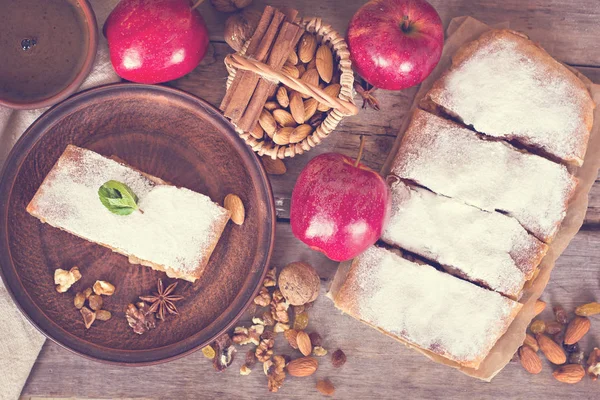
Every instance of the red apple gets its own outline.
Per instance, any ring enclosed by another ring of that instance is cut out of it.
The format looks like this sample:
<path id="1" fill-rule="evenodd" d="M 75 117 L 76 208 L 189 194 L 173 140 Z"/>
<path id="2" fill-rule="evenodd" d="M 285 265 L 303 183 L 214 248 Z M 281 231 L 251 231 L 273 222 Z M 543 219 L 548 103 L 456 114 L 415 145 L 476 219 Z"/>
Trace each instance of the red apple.
<path id="1" fill-rule="evenodd" d="M 347 33 L 347 39 L 353 64 L 360 75 L 373 86 L 384 89 L 393 90 L 405 89 L 420 83 L 430 74 L 439 61 L 443 49 L 444 37 L 442 21 L 434 8 L 425 0 L 372 0 L 360 8 L 352 18 Z"/>
<path id="2" fill-rule="evenodd" d="M 351 158 L 335 153 L 327 153 L 318 156 L 309 162 L 299 176 L 292 194 L 290 216 L 292 231 L 295 236 L 313 249 L 322 252 L 329 258 L 336 261 L 348 260 L 360 254 L 379 239 L 390 212 L 390 194 L 388 186 L 380 175 L 362 164 L 356 164 Z"/>
<path id="3" fill-rule="evenodd" d="M 200 63 L 206 52 L 209 42 L 208 30 L 200 13 L 192 5 L 189 0 L 121 0 L 110 14 L 104 26 L 104 33 L 108 40 L 111 62 L 118 75 L 127 80 L 140 83 L 160 83 L 181 77 L 192 71 Z"/>

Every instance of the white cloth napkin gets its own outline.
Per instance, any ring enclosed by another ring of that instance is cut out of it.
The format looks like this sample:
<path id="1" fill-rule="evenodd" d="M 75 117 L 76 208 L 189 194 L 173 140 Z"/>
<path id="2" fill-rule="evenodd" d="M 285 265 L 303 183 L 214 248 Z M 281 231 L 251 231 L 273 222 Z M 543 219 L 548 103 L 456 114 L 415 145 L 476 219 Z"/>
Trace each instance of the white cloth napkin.
<path id="1" fill-rule="evenodd" d="M 2 282 L 0 280 L 0 388 L 0 399 L 18 399 L 21 392 L 45 340 L 43 336 L 27 321 L 14 304 Z M 120 78 L 115 73 L 110 62 L 107 43 L 101 32 L 103 24 L 113 7 L 117 4 L 119 0 L 90 0 L 97 18 L 99 30 L 99 42 L 97 55 L 92 71 L 78 90 L 82 90 L 108 83 L 120 82 Z M 0 106 L 0 170 L 13 146 L 29 125 L 37 119 L 46 109 L 16 111 Z"/>

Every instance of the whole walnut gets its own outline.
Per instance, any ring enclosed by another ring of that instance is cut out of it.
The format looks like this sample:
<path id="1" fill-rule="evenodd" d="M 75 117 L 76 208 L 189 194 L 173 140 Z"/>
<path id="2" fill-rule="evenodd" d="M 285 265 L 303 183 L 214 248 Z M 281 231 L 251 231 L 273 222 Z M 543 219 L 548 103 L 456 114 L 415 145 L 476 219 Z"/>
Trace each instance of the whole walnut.
<path id="1" fill-rule="evenodd" d="M 252 3 L 252 0 L 210 0 L 211 4 L 220 12 L 234 12 L 238 10 L 242 9 L 248 6 Z"/>
<path id="2" fill-rule="evenodd" d="M 306 263 L 298 262 L 294 262 L 284 267 L 279 276 L 278 284 L 281 292 L 285 298 L 291 305 L 298 306 L 314 301 L 318 297 L 320 286 L 320 279 L 314 268 Z"/>
<path id="3" fill-rule="evenodd" d="M 226 21 L 225 26 L 224 37 L 226 42 L 236 51 L 240 51 L 248 40 L 252 37 L 261 17 L 260 11 L 247 9 L 230 16 Z"/>

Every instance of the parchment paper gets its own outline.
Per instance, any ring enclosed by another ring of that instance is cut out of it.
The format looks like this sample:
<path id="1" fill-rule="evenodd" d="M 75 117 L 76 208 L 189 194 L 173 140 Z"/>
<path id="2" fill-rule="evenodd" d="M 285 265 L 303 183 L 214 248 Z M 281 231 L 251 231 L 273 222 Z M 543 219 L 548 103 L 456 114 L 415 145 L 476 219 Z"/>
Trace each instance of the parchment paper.
<path id="1" fill-rule="evenodd" d="M 535 279 L 527 284 L 519 301 L 525 304 L 506 332 L 498 341 L 477 370 L 462 367 L 456 363 L 425 350 L 414 348 L 435 362 L 456 368 L 467 375 L 489 382 L 511 359 L 523 342 L 526 330 L 534 315 L 534 304 L 546 287 L 556 260 L 566 248 L 583 223 L 588 204 L 588 194 L 597 176 L 600 165 L 600 107 L 596 107 L 594 114 L 594 122 L 583 166 L 579 168 L 574 167 L 569 169 L 579 180 L 579 184 L 569 204 L 566 216 L 553 243 L 549 247 L 548 253 L 542 260 L 539 273 Z M 440 62 L 431 75 L 424 81 L 415 97 L 411 110 L 415 108 L 420 100 L 451 63 L 451 57 L 461 45 L 475 39 L 492 27 L 470 17 L 459 17 L 452 20 L 448 28 L 446 41 Z M 350 267 L 350 262 L 341 263 L 331 285 L 328 296 L 333 299 L 344 281 Z M 388 174 L 404 133 L 411 118 L 406 118 L 392 149 L 381 172 L 384 177 Z M 596 104 L 600 106 L 600 85 L 596 85 L 577 71 L 572 70 L 588 88 Z M 415 348 L 398 338 L 393 337 L 409 347 Z M 497 27 L 509 27 L 505 24 Z"/>

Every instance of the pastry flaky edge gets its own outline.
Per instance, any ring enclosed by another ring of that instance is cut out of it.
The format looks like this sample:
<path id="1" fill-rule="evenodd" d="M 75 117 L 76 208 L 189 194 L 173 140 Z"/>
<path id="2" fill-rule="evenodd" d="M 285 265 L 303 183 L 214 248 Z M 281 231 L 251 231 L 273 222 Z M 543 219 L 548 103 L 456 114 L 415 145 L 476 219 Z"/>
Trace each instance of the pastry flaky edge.
<path id="1" fill-rule="evenodd" d="M 588 90 L 582 81 L 564 65 L 555 59 L 540 46 L 529 39 L 528 35 L 509 29 L 495 29 L 484 33 L 478 39 L 466 43 L 459 48 L 452 58 L 452 63 L 448 70 L 436 81 L 420 102 L 421 107 L 431 112 L 446 114 L 459 119 L 461 118 L 437 103 L 435 99 L 438 98 L 445 85 L 446 78 L 453 70 L 471 58 L 472 54 L 476 53 L 479 48 L 485 48 L 489 43 L 500 39 L 517 40 L 521 45 L 521 49 L 539 60 L 554 71 L 556 75 L 561 75 L 569 80 L 571 84 L 587 94 L 586 108 L 580 110 L 586 128 L 587 136 L 581 140 L 579 148 L 573 157 L 563 159 L 568 165 L 581 166 L 586 152 L 590 133 L 593 124 L 595 104 Z"/>
<path id="2" fill-rule="evenodd" d="M 360 255 L 345 265 L 345 273 L 341 274 L 339 269 L 327 295 L 334 303 L 335 307 L 342 312 L 388 336 L 412 349 L 415 349 L 434 360 L 441 358 L 456 364 L 458 366 L 467 368 L 478 369 L 498 340 L 503 336 L 514 319 L 522 308 L 523 304 L 514 300 L 508 298 L 496 292 L 485 289 L 471 283 L 476 288 L 497 294 L 507 301 L 513 304 L 510 314 L 503 320 L 497 322 L 503 325 L 498 334 L 489 345 L 488 351 L 469 361 L 463 361 L 455 359 L 445 352 L 441 348 L 434 350 L 424 348 L 402 337 L 396 335 L 386 330 L 363 319 L 360 313 L 360 298 L 353 289 L 358 280 L 357 273 L 359 267 Z M 404 261 L 414 263 L 424 268 L 433 268 L 432 266 L 420 260 L 412 261 L 404 257 L 402 251 L 398 249 L 386 249 Z M 449 274 L 447 275 L 455 279 L 460 279 Z M 415 282 L 417 286 L 421 282 Z"/>
<path id="3" fill-rule="evenodd" d="M 93 242 L 109 249 L 116 253 L 126 256 L 131 264 L 142 265 L 166 273 L 168 277 L 176 279 L 182 279 L 193 283 L 202 275 L 231 215 L 230 211 L 226 210 L 227 212 L 215 222 L 215 239 L 207 248 L 199 262 L 198 266 L 191 272 L 186 274 L 164 265 L 159 264 L 146 260 L 140 259 L 133 255 L 125 252 L 103 243 Z M 72 145 L 68 145 L 63 153 L 46 176 L 32 199 L 26 207 L 27 212 L 42 222 L 90 242 L 90 240 L 82 237 L 68 230 L 50 223 L 39 213 L 36 205 L 37 199 L 42 193 L 44 185 L 52 180 L 54 176 L 54 172 L 61 160 L 68 157 L 77 157 L 77 152 L 83 148 Z M 142 174 L 146 178 L 157 185 L 169 185 L 168 183 L 157 177 L 151 175 L 132 167 L 117 157 L 107 157 L 130 169 L 134 170 Z"/>

